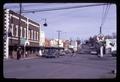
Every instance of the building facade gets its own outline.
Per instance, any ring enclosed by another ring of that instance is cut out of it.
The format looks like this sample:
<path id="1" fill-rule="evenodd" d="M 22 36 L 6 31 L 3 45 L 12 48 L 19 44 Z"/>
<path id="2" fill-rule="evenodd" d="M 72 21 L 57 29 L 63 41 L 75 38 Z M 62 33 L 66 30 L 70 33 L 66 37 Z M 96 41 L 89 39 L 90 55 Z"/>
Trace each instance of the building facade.
<path id="1" fill-rule="evenodd" d="M 20 28 L 19 25 L 19 16 L 20 16 L 19 14 L 14 12 L 14 11 L 8 9 L 4 9 L 4 56 L 5 58 L 9 58 L 9 54 L 12 53 L 13 50 L 16 51 L 16 48 L 18 44 L 18 31 L 20 34 L 20 46 L 25 47 L 23 46 L 33 47 L 37 47 L 39 46 L 40 34 L 40 27 L 39 23 L 37 23 L 30 19 L 21 15 Z M 20 29 L 20 30 L 17 29 L 21 28 Z"/>
<path id="2" fill-rule="evenodd" d="M 50 42 L 50 40 L 46 38 L 45 39 L 45 47 L 51 47 Z"/>
<path id="3" fill-rule="evenodd" d="M 45 35 L 44 31 L 40 31 L 40 44 L 39 42 L 40 46 L 45 46 Z"/>

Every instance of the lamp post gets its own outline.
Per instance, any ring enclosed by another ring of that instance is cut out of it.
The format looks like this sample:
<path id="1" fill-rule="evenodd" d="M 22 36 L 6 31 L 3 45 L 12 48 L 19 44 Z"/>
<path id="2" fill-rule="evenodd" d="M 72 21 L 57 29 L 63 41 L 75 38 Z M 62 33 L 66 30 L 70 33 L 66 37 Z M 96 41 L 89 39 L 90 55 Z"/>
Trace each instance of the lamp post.
<path id="1" fill-rule="evenodd" d="M 45 20 L 45 23 L 43 23 L 43 26 L 47 27 L 49 25 L 46 23 L 46 19 L 44 18 L 40 20 Z M 42 52 L 40 47 L 39 51 L 39 55 L 42 56 Z M 40 41 L 41 37 L 41 33 L 40 36 L 39 42 L 41 42 L 41 39 Z M 41 32 L 41 29 L 38 31 Z M 41 45 L 41 43 L 38 44 Z M 42 47 L 42 49 L 43 49 L 43 48 Z"/>
<path id="2" fill-rule="evenodd" d="M 46 18 L 45 20 L 44 18 L 45 22 L 43 25 L 46 27 L 47 27 Z"/>
<path id="3" fill-rule="evenodd" d="M 46 21 L 48 20 L 46 18 L 42 18 L 40 21 L 44 20 L 43 26 L 47 27 L 48 25 Z"/>

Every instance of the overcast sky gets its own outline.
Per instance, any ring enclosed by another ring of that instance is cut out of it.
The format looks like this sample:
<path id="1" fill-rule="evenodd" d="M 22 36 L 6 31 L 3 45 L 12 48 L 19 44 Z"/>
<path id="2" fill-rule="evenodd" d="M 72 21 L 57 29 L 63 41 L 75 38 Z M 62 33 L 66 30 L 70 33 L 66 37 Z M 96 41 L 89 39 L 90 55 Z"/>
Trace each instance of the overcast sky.
<path id="1" fill-rule="evenodd" d="M 42 23 L 44 23 L 44 20 L 41 19 L 46 18 L 48 26 L 46 27 L 42 27 L 42 29 L 45 33 L 45 36 L 48 38 L 57 38 L 58 35 L 57 30 L 61 30 L 61 38 L 64 39 L 68 39 L 73 38 L 71 39 L 76 39 L 78 38 L 83 40 L 86 39 L 91 36 L 98 35 L 99 31 L 99 29 L 101 22 L 102 18 L 103 8 L 105 9 L 106 6 L 102 6 L 104 5 L 100 6 L 86 7 L 81 8 L 77 8 L 61 10 L 49 11 L 41 12 L 37 12 L 33 14 L 34 13 L 23 13 L 22 15 L 31 19 L 41 24 Z M 49 8 L 70 7 L 69 6 L 83 5 L 94 4 L 92 3 L 33 3 L 35 4 L 29 3 L 23 3 L 22 6 L 23 8 L 21 9 L 26 10 L 31 10 L 35 9 L 38 10 Z M 112 4 L 109 9 L 106 20 L 102 28 L 102 33 L 105 35 L 112 34 L 113 32 L 116 33 L 116 5 L 114 4 Z M 11 4 L 9 3 L 4 5 L 4 8 L 8 8 L 14 11 L 19 11 L 19 4 Z"/>

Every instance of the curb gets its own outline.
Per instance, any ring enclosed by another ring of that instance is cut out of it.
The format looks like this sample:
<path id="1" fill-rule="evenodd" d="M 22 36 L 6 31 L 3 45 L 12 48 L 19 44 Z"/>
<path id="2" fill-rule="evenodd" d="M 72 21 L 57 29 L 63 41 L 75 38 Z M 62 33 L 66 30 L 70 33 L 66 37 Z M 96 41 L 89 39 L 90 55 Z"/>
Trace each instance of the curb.
<path id="1" fill-rule="evenodd" d="M 28 57 L 26 58 L 22 58 L 19 60 L 24 60 L 29 59 L 40 58 L 38 57 Z"/>

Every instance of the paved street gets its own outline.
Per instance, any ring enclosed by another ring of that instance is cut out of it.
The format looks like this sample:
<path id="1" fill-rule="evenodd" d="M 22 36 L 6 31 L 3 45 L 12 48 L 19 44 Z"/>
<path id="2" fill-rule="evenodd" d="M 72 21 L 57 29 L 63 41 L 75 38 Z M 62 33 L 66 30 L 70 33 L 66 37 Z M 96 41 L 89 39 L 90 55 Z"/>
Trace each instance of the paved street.
<path id="1" fill-rule="evenodd" d="M 110 72 L 116 68 L 116 57 L 112 57 L 111 55 L 106 55 L 102 58 L 98 58 L 96 55 L 82 54 L 78 54 L 80 55 L 71 56 L 67 55 L 65 56 L 61 56 L 58 58 L 45 58 L 39 57 L 41 58 L 25 59 L 18 60 L 12 59 L 4 60 L 3 65 L 4 78 L 8 78 L 27 79 L 54 79 L 52 78 L 63 79 L 96 79 L 113 78 L 117 76 L 115 75 Z"/>

